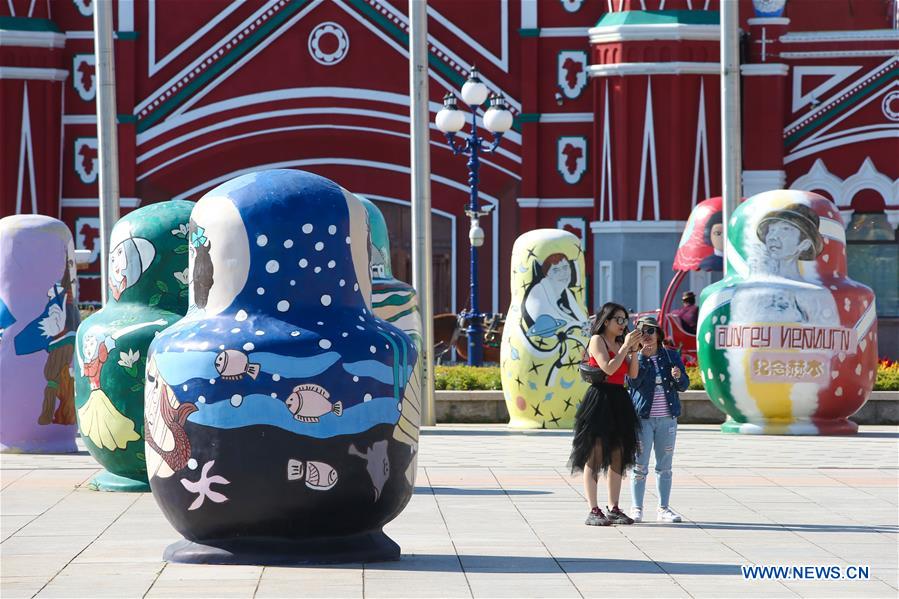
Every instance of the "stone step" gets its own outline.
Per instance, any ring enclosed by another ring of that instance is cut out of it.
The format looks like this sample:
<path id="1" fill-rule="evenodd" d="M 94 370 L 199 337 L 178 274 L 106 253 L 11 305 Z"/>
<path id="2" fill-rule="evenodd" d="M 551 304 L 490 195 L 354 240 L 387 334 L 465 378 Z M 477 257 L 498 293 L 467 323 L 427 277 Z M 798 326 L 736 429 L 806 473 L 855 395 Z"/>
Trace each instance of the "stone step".
<path id="1" fill-rule="evenodd" d="M 504 423 L 508 422 L 508 415 L 502 391 L 436 391 L 435 403 L 438 423 L 470 423 L 475 424 Z M 865 406 L 849 418 L 859 424 L 884 425 L 892 425 L 899 424 L 899 391 L 874 391 Z M 724 414 L 712 405 L 705 391 L 688 391 L 681 394 L 682 410 L 679 422 L 686 424 L 719 424 L 724 422 Z"/>

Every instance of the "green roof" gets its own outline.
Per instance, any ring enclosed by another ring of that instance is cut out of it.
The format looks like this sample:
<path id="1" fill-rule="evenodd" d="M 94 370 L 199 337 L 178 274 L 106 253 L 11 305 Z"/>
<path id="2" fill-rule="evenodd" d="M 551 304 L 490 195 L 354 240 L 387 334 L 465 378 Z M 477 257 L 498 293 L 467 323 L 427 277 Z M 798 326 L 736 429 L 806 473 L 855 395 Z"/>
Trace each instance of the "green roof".
<path id="1" fill-rule="evenodd" d="M 48 19 L 44 19 L 21 17 L 2 16 L 0 19 L 0 29 L 7 30 L 30 31 L 41 31 L 60 32 L 58 26 L 52 21 Z"/>
<path id="2" fill-rule="evenodd" d="M 660 11 L 628 11 L 607 13 L 602 16 L 595 26 L 646 25 L 681 24 L 702 25 L 719 25 L 719 12 L 715 11 L 695 10 L 662 10 Z"/>

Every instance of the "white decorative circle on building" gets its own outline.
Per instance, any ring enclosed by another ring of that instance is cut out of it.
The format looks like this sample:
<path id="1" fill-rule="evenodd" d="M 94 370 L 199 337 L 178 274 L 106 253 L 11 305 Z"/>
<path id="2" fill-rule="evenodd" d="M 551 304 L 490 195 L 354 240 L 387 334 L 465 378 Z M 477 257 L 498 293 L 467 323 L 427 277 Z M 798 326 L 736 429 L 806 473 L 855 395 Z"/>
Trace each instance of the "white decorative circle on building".
<path id="1" fill-rule="evenodd" d="M 752 0 L 753 6 L 757 17 L 778 17 L 782 15 L 786 4 L 786 0 Z"/>
<path id="2" fill-rule="evenodd" d="M 316 62 L 325 66 L 332 66 L 343 60 L 348 53 L 350 42 L 348 34 L 342 26 L 334 22 L 323 22 L 314 28 L 309 37 L 308 42 L 309 53 Z"/>
<path id="3" fill-rule="evenodd" d="M 567 12 L 572 13 L 577 12 L 582 6 L 585 0 L 560 0 L 563 7 Z"/>
<path id="4" fill-rule="evenodd" d="M 881 107 L 884 115 L 890 120 L 895 121 L 899 121 L 899 90 L 891 92 L 884 97 Z"/>

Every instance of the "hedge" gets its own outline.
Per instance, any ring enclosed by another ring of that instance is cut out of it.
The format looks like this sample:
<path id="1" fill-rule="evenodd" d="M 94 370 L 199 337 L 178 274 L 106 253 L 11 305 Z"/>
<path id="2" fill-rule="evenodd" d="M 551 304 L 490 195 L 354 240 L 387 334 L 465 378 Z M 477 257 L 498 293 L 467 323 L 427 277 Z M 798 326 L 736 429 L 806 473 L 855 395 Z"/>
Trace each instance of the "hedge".
<path id="1" fill-rule="evenodd" d="M 498 366 L 486 367 L 461 366 L 437 366 L 435 373 L 435 387 L 439 390 L 501 390 L 500 370 Z M 899 391 L 899 362 L 892 362 L 888 360 L 882 360 L 879 365 L 874 390 L 881 391 Z M 687 369 L 690 380 L 689 390 L 703 390 L 704 386 L 697 367 Z"/>
<path id="2" fill-rule="evenodd" d="M 435 389 L 440 390 L 502 390 L 499 367 L 473 367 L 461 365 L 459 366 L 436 366 L 435 371 Z"/>

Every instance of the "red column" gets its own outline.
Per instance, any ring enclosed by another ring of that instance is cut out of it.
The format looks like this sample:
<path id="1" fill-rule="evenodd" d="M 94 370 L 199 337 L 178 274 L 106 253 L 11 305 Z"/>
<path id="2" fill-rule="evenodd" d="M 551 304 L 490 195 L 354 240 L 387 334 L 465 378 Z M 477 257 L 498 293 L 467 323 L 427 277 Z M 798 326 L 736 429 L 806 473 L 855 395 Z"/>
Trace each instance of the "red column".
<path id="1" fill-rule="evenodd" d="M 748 20 L 750 37 L 750 63 L 741 66 L 743 98 L 742 103 L 744 132 L 752 132 L 743 136 L 743 196 L 748 197 L 768 190 L 782 188 L 785 184 L 783 130 L 785 125 L 787 96 L 786 81 L 788 66 L 779 61 L 781 46 L 779 39 L 787 30 L 790 19 L 780 17 L 776 18 L 753 18 Z"/>
<path id="2" fill-rule="evenodd" d="M 58 218 L 60 214 L 60 193 L 61 125 L 64 82 L 68 74 L 64 64 L 65 36 L 51 19 L 13 16 L 4 20 L 2 32 L 3 43 L 0 47 L 0 113 L 5 118 L 0 133 L 0 216 L 22 213 L 40 213 Z"/>

